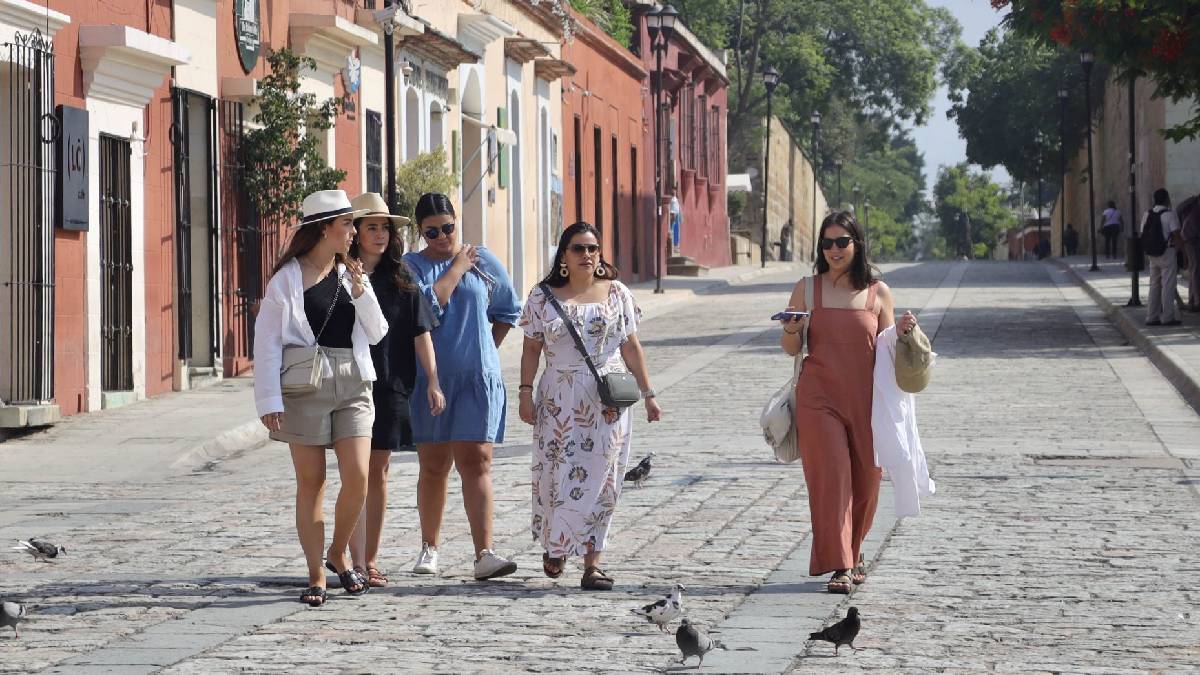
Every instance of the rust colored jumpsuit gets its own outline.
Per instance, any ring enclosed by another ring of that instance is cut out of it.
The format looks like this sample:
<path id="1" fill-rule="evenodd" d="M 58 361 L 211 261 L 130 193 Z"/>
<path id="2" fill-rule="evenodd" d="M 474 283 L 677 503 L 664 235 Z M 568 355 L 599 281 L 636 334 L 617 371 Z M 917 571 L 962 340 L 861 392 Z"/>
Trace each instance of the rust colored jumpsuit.
<path id="1" fill-rule="evenodd" d="M 878 319 L 876 309 L 877 283 L 869 285 L 866 309 L 823 308 L 821 277 L 815 277 L 814 305 L 808 331 L 809 351 L 796 390 L 796 429 L 808 493 L 812 526 L 812 543 L 809 572 L 812 576 L 856 566 L 862 541 L 870 529 L 876 509 L 882 472 L 874 463 L 871 418 L 873 377 Z"/>

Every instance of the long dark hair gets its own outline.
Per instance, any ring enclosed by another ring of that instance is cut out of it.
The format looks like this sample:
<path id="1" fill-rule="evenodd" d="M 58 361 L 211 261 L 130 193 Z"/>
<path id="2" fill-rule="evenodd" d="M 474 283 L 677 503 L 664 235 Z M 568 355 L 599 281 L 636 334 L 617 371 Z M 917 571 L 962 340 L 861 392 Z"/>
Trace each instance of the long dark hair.
<path id="1" fill-rule="evenodd" d="M 290 261 L 306 254 L 318 244 L 324 236 L 325 229 L 337 219 L 332 218 L 316 222 L 301 225 L 293 234 L 287 246 L 272 269 L 271 276 L 276 274 Z M 343 255 L 338 252 L 335 256 L 335 265 L 344 263 Z"/>
<path id="2" fill-rule="evenodd" d="M 448 196 L 442 193 L 425 193 L 418 198 L 414 211 L 416 225 L 420 227 L 422 222 L 429 217 L 439 215 L 448 215 L 452 217 L 456 217 L 454 208 Z"/>
<path id="3" fill-rule="evenodd" d="M 825 218 L 820 227 L 817 240 L 818 244 L 818 251 L 815 263 L 815 270 L 819 275 L 829 271 L 830 267 L 825 257 L 824 250 L 819 247 L 820 240 L 824 238 L 826 230 L 832 226 L 839 226 L 845 229 L 854 240 L 855 247 L 855 253 L 850 265 L 849 274 L 853 289 L 862 291 L 879 278 L 879 271 L 869 260 L 868 246 L 863 237 L 861 229 L 853 214 L 847 210 L 830 214 Z"/>
<path id="4" fill-rule="evenodd" d="M 551 287 L 561 287 L 567 285 L 568 277 L 560 275 L 560 267 L 563 263 L 566 250 L 574 236 L 584 233 L 591 233 L 596 239 L 598 244 L 602 243 L 601 235 L 597 228 L 589 223 L 581 221 L 575 223 L 564 229 L 559 241 L 557 249 L 548 274 L 541 282 Z M 595 273 L 596 278 L 615 280 L 619 279 L 619 269 L 604 260 L 602 255 Z M 603 274 L 599 273 L 603 270 Z"/>
<path id="5" fill-rule="evenodd" d="M 389 235 L 388 243 L 372 275 L 378 274 L 382 278 L 391 279 L 398 290 L 408 290 L 414 288 L 413 280 L 407 268 L 402 261 L 404 251 L 402 242 L 394 221 L 389 218 L 385 222 Z M 359 236 L 357 233 L 348 253 L 353 258 L 360 258 Z M 354 221 L 357 230 L 361 221 L 375 216 L 365 216 Z"/>

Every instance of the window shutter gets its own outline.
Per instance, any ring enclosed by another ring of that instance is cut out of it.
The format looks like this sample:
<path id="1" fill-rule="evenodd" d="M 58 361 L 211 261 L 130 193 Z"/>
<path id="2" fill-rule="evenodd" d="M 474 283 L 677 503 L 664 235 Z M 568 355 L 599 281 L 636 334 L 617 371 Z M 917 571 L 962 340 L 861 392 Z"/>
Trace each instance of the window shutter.
<path id="1" fill-rule="evenodd" d="M 497 180 L 499 188 L 504 189 L 508 188 L 509 168 L 509 148 L 501 143 L 498 150 L 498 157 Z M 500 107 L 497 111 L 497 126 L 501 128 L 508 129 L 508 112 L 506 107 Z"/>
<path id="2" fill-rule="evenodd" d="M 461 162 L 460 133 L 458 130 L 451 130 L 451 159 L 450 157 L 452 173 L 457 174 L 461 173 Z"/>

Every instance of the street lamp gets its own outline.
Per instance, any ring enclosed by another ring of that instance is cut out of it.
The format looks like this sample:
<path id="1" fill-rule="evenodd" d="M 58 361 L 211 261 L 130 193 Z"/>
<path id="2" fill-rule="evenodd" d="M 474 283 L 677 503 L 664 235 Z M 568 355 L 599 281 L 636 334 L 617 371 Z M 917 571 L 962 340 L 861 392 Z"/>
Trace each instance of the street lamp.
<path id="1" fill-rule="evenodd" d="M 656 58 L 654 99 L 655 119 L 655 227 L 654 247 L 656 283 L 654 293 L 659 294 L 663 293 L 662 282 L 662 206 L 664 187 L 663 183 L 662 138 L 663 133 L 662 122 L 663 105 L 662 101 L 663 85 L 662 56 L 667 51 L 673 32 L 678 13 L 671 5 L 667 5 L 657 12 L 649 12 L 646 17 L 651 46 Z"/>
<path id="2" fill-rule="evenodd" d="M 813 177 L 812 210 L 813 215 L 812 222 L 812 232 L 817 232 L 817 206 L 816 199 L 818 184 L 819 150 L 819 134 L 821 115 L 818 111 L 814 111 L 810 117 L 810 122 L 812 126 L 812 161 Z M 817 243 L 814 236 L 813 247 L 813 258 L 815 261 L 817 254 Z"/>
<path id="3" fill-rule="evenodd" d="M 1036 137 L 1036 148 L 1037 154 L 1036 161 L 1037 183 L 1037 217 L 1038 221 L 1037 230 L 1038 235 L 1037 240 L 1038 251 L 1042 242 L 1042 213 L 1043 191 L 1043 179 L 1042 172 L 1043 158 L 1044 136 L 1040 130 Z M 1035 250 L 1035 258 L 1038 254 Z"/>
<path id="4" fill-rule="evenodd" d="M 1065 87 L 1059 87 L 1057 94 L 1060 106 L 1060 189 L 1062 204 L 1060 223 L 1060 257 L 1066 257 L 1065 240 L 1068 213 L 1067 208 L 1066 161 L 1066 116 L 1069 92 Z"/>
<path id="5" fill-rule="evenodd" d="M 765 268 L 768 230 L 768 208 L 770 161 L 770 146 L 772 110 L 772 95 L 780 80 L 780 74 L 773 66 L 767 66 L 761 74 L 762 80 L 767 92 L 766 143 L 764 161 L 763 208 L 760 248 L 760 259 L 761 267 Z"/>
<path id="6" fill-rule="evenodd" d="M 869 241 L 869 233 L 870 229 L 869 220 L 870 206 L 871 206 L 869 198 L 864 198 L 863 203 L 864 227 L 863 233 L 864 241 Z"/>
<path id="7" fill-rule="evenodd" d="M 394 35 L 396 24 L 394 17 L 395 11 L 402 11 L 393 0 L 385 0 L 384 7 L 393 11 L 380 22 L 384 33 L 385 99 L 385 127 L 386 183 L 387 187 L 386 198 L 389 213 L 395 213 L 398 203 L 398 196 L 396 182 L 396 125 L 395 58 Z"/>
<path id="8" fill-rule="evenodd" d="M 854 197 L 853 202 L 853 209 L 856 219 L 858 214 L 858 207 L 862 190 L 861 186 L 856 182 L 852 187 L 852 193 Z"/>
<path id="9" fill-rule="evenodd" d="M 839 158 L 835 160 L 835 165 L 837 173 L 837 193 L 836 210 L 840 211 L 843 207 L 843 198 L 841 177 L 843 165 L 843 160 Z"/>
<path id="10" fill-rule="evenodd" d="M 1085 49 L 1080 54 L 1080 60 L 1085 76 L 1085 113 L 1087 121 L 1087 146 L 1088 166 L 1089 214 L 1092 262 L 1090 271 L 1098 271 L 1095 217 L 1094 177 L 1092 130 L 1091 90 L 1091 75 L 1095 58 L 1094 52 L 1089 49 Z"/>
<path id="11" fill-rule="evenodd" d="M 1139 277 L 1142 259 L 1142 253 L 1138 236 L 1135 149 L 1136 145 L 1135 100 L 1136 76 L 1132 76 L 1128 83 L 1128 113 L 1129 121 L 1128 144 L 1130 214 L 1128 227 L 1126 255 L 1131 276 L 1131 297 L 1125 306 L 1132 307 L 1141 307 Z"/>

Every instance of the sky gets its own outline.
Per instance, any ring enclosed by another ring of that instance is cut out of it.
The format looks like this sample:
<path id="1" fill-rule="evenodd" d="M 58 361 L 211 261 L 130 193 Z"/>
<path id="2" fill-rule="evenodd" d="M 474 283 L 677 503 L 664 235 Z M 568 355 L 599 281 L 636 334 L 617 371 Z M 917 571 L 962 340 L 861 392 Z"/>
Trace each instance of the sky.
<path id="1" fill-rule="evenodd" d="M 925 126 L 914 129 L 914 137 L 920 151 L 924 154 L 928 196 L 932 197 L 932 191 L 940 166 L 951 166 L 965 160 L 965 142 L 959 137 L 956 122 L 945 117 L 950 105 L 945 88 L 940 87 L 933 102 L 933 113 Z M 988 0 L 927 0 L 928 4 L 949 9 L 962 25 L 962 40 L 972 46 L 977 46 L 988 30 L 999 24 L 1003 14 L 992 9 Z M 1006 184 L 1010 181 L 1007 174 L 1001 167 L 993 171 L 993 179 L 1002 184 Z"/>

